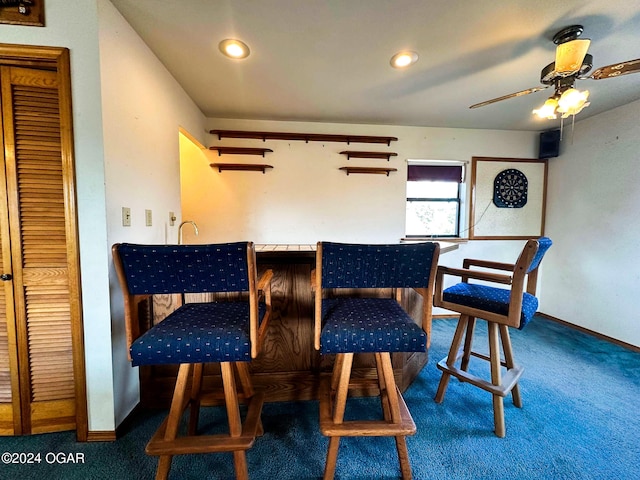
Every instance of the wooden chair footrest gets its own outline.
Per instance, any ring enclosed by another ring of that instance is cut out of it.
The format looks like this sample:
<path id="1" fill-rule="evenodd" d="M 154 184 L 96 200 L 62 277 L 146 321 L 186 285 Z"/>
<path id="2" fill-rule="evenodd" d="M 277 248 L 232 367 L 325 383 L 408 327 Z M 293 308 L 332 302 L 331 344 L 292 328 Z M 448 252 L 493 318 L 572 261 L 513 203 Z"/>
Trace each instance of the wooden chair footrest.
<path id="1" fill-rule="evenodd" d="M 454 376 L 463 382 L 470 383 L 484 390 L 502 397 L 507 396 L 517 383 L 523 371 L 523 367 L 515 366 L 511 369 L 508 369 L 502 378 L 502 383 L 499 385 L 495 385 L 490 382 L 454 366 L 449 366 L 444 358 L 436 365 L 440 370 Z"/>
<path id="2" fill-rule="evenodd" d="M 470 355 L 483 360 L 490 362 L 490 357 L 488 354 L 472 351 L 471 350 Z M 505 361 L 501 358 L 500 363 L 500 364 L 505 367 L 507 366 Z M 461 352 L 458 358 L 458 359 L 462 357 L 462 352 Z"/>
<path id="3" fill-rule="evenodd" d="M 334 423 L 332 419 L 332 401 L 330 387 L 328 382 L 324 382 L 321 388 L 319 401 L 320 407 L 320 429 L 323 435 L 331 437 L 334 436 L 405 436 L 415 434 L 417 430 L 415 424 L 403 398 L 400 391 L 396 388 L 398 395 L 398 401 L 401 419 L 400 423 L 394 423 L 390 421 L 382 420 L 366 420 L 346 421 L 340 424 Z"/>
<path id="4" fill-rule="evenodd" d="M 152 439 L 147 445 L 145 450 L 148 455 L 158 456 L 163 455 L 195 454 L 202 453 L 228 452 L 233 451 L 246 450 L 252 447 L 256 437 L 232 437 L 227 434 L 219 434 L 217 435 L 205 435 L 181 437 L 172 440 Z"/>
<path id="5" fill-rule="evenodd" d="M 200 405 L 204 407 L 225 405 L 225 398 L 223 390 L 214 390 L 212 391 L 204 392 L 198 395 L 198 400 L 200 401 Z M 247 404 L 249 399 L 241 393 L 237 394 L 239 404 Z"/>
<path id="6" fill-rule="evenodd" d="M 172 455 L 205 453 L 226 452 L 242 450 L 246 450 L 252 447 L 256 437 L 260 435 L 260 420 L 264 397 L 264 393 L 257 393 L 250 399 L 246 416 L 244 421 L 241 435 L 236 437 L 226 434 L 183 436 L 165 441 L 164 436 L 168 419 L 165 419 L 147 445 L 145 450 L 148 455 Z"/>

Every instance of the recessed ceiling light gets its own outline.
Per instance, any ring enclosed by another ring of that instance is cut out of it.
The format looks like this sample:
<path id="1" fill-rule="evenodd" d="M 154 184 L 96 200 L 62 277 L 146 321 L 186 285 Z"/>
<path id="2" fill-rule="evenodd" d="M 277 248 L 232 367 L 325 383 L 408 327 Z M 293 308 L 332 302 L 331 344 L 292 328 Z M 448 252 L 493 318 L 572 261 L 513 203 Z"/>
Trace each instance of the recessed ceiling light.
<path id="1" fill-rule="evenodd" d="M 417 62 L 418 58 L 418 54 L 413 51 L 402 51 L 397 53 L 391 58 L 390 63 L 392 67 L 397 68 L 405 68 Z"/>
<path id="2" fill-rule="evenodd" d="M 249 47 L 243 42 L 239 40 L 235 39 L 224 39 L 219 44 L 219 50 L 226 56 L 230 58 L 237 59 L 242 59 L 248 57 L 250 53 Z"/>

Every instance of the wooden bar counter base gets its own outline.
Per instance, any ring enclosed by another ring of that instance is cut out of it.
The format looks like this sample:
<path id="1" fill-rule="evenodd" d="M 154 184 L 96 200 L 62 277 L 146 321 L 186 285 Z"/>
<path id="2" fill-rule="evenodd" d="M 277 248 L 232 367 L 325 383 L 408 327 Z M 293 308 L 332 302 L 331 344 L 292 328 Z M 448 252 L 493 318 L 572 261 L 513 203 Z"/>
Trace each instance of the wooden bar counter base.
<path id="1" fill-rule="evenodd" d="M 265 245 L 257 244 L 256 249 L 259 276 L 266 269 L 273 269 L 272 290 L 272 316 L 261 354 L 249 364 L 255 389 L 264 392 L 266 402 L 284 401 L 315 400 L 319 395 L 320 377 L 331 374 L 334 357 L 326 355 L 322 356 L 313 348 L 313 294 L 311 286 L 311 272 L 315 265 L 315 245 Z M 177 374 L 177 366 L 140 367 L 141 405 L 148 408 L 165 408 L 169 406 Z M 392 358 L 394 373 L 399 388 L 403 391 L 411 384 L 427 361 L 428 353 L 393 353 Z M 143 323 L 159 322 L 180 304 L 180 296 L 157 296 L 148 307 Z M 352 375 L 354 379 L 372 377 L 375 372 L 375 360 L 364 356 L 354 367 Z M 420 319 L 421 297 L 408 289 L 402 297 L 414 319 Z M 221 384 L 220 369 L 214 365 L 205 365 L 204 388 Z M 215 299 L 206 295 L 187 295 L 184 301 L 209 301 Z M 455 244 L 441 243 L 441 251 L 447 251 L 457 248 Z M 364 387 L 355 395 L 374 395 Z M 380 290 L 373 292 L 378 295 L 392 295 L 391 291 Z"/>

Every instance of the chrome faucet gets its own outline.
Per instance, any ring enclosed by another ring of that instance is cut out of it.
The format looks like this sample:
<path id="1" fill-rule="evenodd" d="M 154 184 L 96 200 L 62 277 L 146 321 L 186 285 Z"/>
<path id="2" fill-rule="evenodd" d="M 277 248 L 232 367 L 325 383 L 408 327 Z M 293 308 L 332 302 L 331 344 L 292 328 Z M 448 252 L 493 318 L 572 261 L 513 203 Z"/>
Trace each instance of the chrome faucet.
<path id="1" fill-rule="evenodd" d="M 178 244 L 182 244 L 183 240 L 182 229 L 185 224 L 190 224 L 193 226 L 196 237 L 199 233 L 198 228 L 195 222 L 187 220 L 180 223 L 178 231 L 179 231 L 179 235 Z"/>

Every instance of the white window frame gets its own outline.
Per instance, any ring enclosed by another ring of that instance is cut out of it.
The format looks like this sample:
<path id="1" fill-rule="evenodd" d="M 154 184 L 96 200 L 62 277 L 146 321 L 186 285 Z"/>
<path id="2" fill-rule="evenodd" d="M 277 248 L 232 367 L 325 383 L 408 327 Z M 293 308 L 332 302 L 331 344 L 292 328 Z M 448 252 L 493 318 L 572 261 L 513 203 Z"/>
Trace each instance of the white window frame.
<path id="1" fill-rule="evenodd" d="M 410 165 L 433 166 L 462 166 L 462 179 L 458 189 L 459 204 L 458 215 L 458 236 L 442 236 L 444 235 L 428 236 L 406 235 L 406 223 L 404 229 L 406 238 L 414 240 L 421 238 L 437 238 L 446 239 L 444 238 L 461 239 L 468 238 L 468 229 L 466 226 L 468 222 L 468 204 L 467 200 L 468 196 L 467 174 L 469 161 L 459 160 L 446 160 L 424 159 L 407 159 L 407 167 Z M 406 220 L 406 210 L 408 198 L 406 184 L 405 185 L 405 222 Z M 408 177 L 405 181 L 408 182 Z"/>

